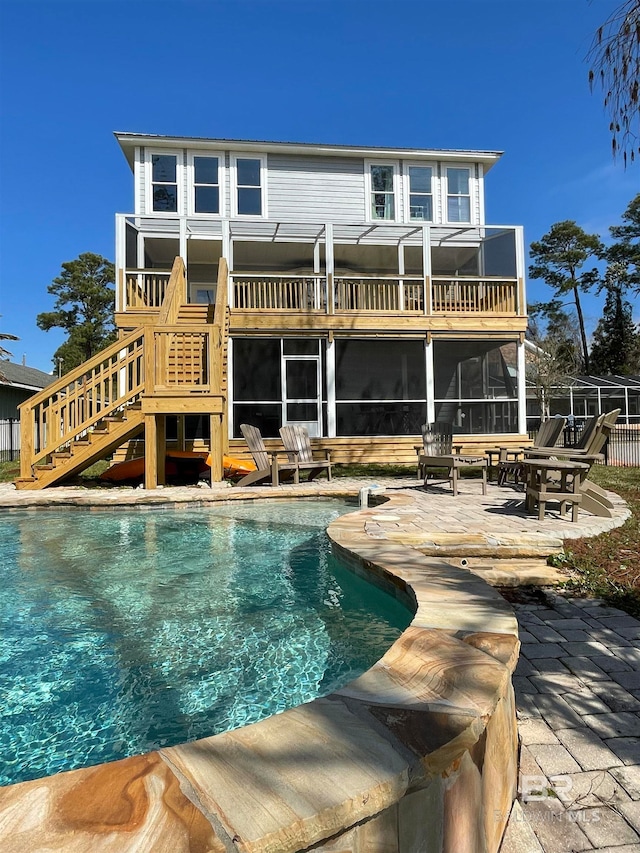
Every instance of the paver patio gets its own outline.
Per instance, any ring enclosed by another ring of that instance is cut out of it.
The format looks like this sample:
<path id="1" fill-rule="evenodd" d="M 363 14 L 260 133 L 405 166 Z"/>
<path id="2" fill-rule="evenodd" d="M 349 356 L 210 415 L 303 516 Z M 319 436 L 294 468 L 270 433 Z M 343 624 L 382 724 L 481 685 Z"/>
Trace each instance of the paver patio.
<path id="1" fill-rule="evenodd" d="M 502 847 L 502 853 L 593 851 L 604 853 L 640 853 L 640 622 L 596 600 L 571 598 L 548 589 L 537 598 L 512 602 L 520 626 L 521 654 L 514 680 L 521 741 L 521 802 L 516 804 Z M 463 480 L 457 499 L 445 488 L 422 489 L 414 479 L 344 479 L 291 486 L 232 489 L 222 483 L 212 488 L 165 488 L 148 492 L 136 489 L 94 490 L 68 487 L 39 492 L 17 492 L 9 485 L 0 485 L 0 508 L 43 506 L 90 506 L 178 504 L 264 497 L 358 494 L 363 485 L 410 493 L 413 499 L 397 506 L 392 513 L 372 514 L 365 529 L 370 539 L 395 541 L 465 566 L 494 583 L 515 585 L 520 578 L 552 584 L 560 575 L 545 565 L 545 556 L 561 548 L 562 539 L 594 535 L 622 523 L 629 513 L 623 501 L 615 499 L 614 519 L 601 519 L 582 512 L 575 524 L 551 511 L 542 522 L 524 512 L 522 493 L 490 485 L 486 497 L 482 497 L 479 482 Z"/>

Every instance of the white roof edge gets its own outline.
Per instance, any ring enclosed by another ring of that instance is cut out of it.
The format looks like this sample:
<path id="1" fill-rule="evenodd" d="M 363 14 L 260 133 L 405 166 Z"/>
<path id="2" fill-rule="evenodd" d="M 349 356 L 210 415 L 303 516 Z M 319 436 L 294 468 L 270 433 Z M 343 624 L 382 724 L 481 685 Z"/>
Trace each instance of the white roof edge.
<path id="1" fill-rule="evenodd" d="M 239 151 L 307 153 L 361 157 L 373 157 L 380 156 L 402 158 L 453 160 L 461 160 L 485 163 L 488 170 L 505 152 L 497 151 L 454 149 L 430 149 L 356 146 L 332 144 L 226 139 L 156 135 L 114 131 L 114 135 L 131 165 L 133 148 L 142 145 L 152 145 L 156 147 L 195 147 L 214 150 L 231 149 Z"/>
<path id="2" fill-rule="evenodd" d="M 0 380 L 0 385 L 7 388 L 15 388 L 23 390 L 38 391 L 42 391 L 47 386 L 42 386 L 30 385 L 18 382 L 4 381 L 6 380 Z"/>

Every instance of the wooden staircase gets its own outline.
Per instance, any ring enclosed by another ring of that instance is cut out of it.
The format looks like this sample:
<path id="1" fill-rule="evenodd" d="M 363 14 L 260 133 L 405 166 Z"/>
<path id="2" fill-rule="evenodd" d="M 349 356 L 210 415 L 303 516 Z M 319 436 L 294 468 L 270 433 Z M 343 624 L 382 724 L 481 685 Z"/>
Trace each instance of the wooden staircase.
<path id="1" fill-rule="evenodd" d="M 98 422 L 94 428 L 84 436 L 74 439 L 67 448 L 50 454 L 50 461 L 36 465 L 32 468 L 33 476 L 21 478 L 15 482 L 18 489 L 41 489 L 72 477 L 96 462 L 111 454 L 124 442 L 137 436 L 144 428 L 144 418 L 140 401 L 137 401 Z"/>
<path id="2" fill-rule="evenodd" d="M 217 424 L 212 431 L 213 475 L 222 478 L 222 455 L 226 450 L 226 355 L 228 334 L 227 269 L 225 260 L 221 260 L 218 287 L 219 299 L 215 306 L 186 304 L 186 283 L 182 259 L 176 258 L 162 308 L 156 324 L 140 326 L 21 405 L 21 474 L 15 485 L 20 489 L 41 489 L 66 480 L 113 452 L 125 442 L 144 432 L 146 465 L 154 467 L 153 474 L 144 480 L 148 485 L 161 481 L 165 458 L 159 443 L 164 442 L 164 419 L 167 414 L 208 413 Z"/>

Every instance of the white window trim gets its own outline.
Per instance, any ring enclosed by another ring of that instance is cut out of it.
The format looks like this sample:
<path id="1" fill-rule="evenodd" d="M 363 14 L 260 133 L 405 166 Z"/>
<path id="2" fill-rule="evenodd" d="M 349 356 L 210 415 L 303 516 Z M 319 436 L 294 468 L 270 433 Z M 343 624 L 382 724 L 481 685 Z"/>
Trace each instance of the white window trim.
<path id="1" fill-rule="evenodd" d="M 146 215 L 150 215 L 154 217 L 173 218 L 184 214 L 184 165 L 182 150 L 145 148 L 145 203 Z M 153 202 L 152 157 L 155 155 L 168 155 L 176 157 L 177 208 L 176 212 L 168 211 L 153 211 Z"/>
<path id="2" fill-rule="evenodd" d="M 436 197 L 438 188 L 437 171 L 437 164 L 433 163 L 414 161 L 403 161 L 403 190 L 404 212 L 404 221 L 407 223 L 423 223 L 429 225 L 436 223 L 437 202 Z M 410 214 L 410 183 L 409 168 L 412 167 L 431 168 L 431 188 L 432 210 L 432 216 L 431 220 L 412 220 Z"/>
<path id="3" fill-rule="evenodd" d="M 187 151 L 187 195 L 188 215 L 199 218 L 210 219 L 220 219 L 224 215 L 225 207 L 225 158 L 223 152 L 196 151 Z M 200 157 L 217 158 L 218 164 L 219 213 L 214 213 L 196 212 L 195 207 L 195 169 L 194 158 Z"/>
<path id="4" fill-rule="evenodd" d="M 442 163 L 442 170 L 441 188 L 442 202 L 442 211 L 443 223 L 455 225 L 471 225 L 478 224 L 475 220 L 474 212 L 476 208 L 477 190 L 477 183 L 475 179 L 475 164 L 469 163 Z M 448 217 L 448 196 L 449 198 L 447 170 L 450 169 L 467 169 L 469 173 L 469 204 L 470 208 L 469 213 L 470 217 L 468 221 L 459 221 L 461 220 L 450 221 Z"/>
<path id="5" fill-rule="evenodd" d="M 365 192 L 365 221 L 373 223 L 398 222 L 402 221 L 401 217 L 402 213 L 400 201 L 400 165 L 398 160 L 376 159 L 365 159 L 364 164 Z M 371 166 L 391 166 L 393 170 L 394 211 L 395 215 L 393 219 L 374 219 L 371 210 L 372 193 L 371 170 Z"/>
<path id="6" fill-rule="evenodd" d="M 265 155 L 250 153 L 231 153 L 230 157 L 231 199 L 231 216 L 249 220 L 262 220 L 268 218 L 268 198 L 267 175 L 267 156 Z M 249 214 L 240 214 L 238 211 L 238 198 L 237 193 L 238 189 L 237 178 L 237 160 L 260 160 L 261 202 L 262 211 L 261 215 Z"/>

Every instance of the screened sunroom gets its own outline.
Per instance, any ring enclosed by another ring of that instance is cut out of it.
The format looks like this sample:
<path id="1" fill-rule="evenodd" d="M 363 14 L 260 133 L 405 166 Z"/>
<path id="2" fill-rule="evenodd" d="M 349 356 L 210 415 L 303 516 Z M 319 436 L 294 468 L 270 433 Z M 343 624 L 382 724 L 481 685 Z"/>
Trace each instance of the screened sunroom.
<path id="1" fill-rule="evenodd" d="M 240 424 L 248 422 L 258 426 L 265 437 L 277 437 L 280 426 L 293 423 L 303 424 L 313 437 L 370 436 L 407 436 L 420 434 L 424 422 L 450 423 L 453 434 L 475 435 L 525 432 L 519 421 L 519 340 L 500 339 L 444 339 L 337 336 L 332 339 L 319 337 L 233 337 L 230 352 L 231 371 L 230 396 L 231 405 L 230 438 L 240 438 Z"/>

